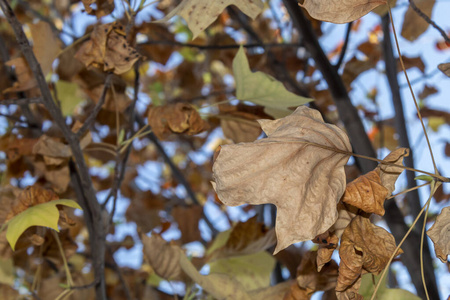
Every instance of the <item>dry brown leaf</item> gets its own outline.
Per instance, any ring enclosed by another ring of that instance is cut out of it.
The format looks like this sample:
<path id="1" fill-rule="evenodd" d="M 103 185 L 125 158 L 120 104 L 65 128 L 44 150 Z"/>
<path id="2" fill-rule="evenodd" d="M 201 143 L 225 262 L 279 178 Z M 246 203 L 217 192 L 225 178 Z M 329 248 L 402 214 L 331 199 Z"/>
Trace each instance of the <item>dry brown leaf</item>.
<path id="1" fill-rule="evenodd" d="M 297 282 L 291 283 L 289 291 L 284 295 L 283 300 L 308 300 L 312 297 L 311 296 L 305 289 L 300 288 Z"/>
<path id="2" fill-rule="evenodd" d="M 59 42 L 51 28 L 49 23 L 43 21 L 39 21 L 38 23 L 29 24 L 29 26 L 33 41 L 33 51 L 41 67 L 42 71 L 45 77 L 49 73 L 52 67 L 53 62 L 56 58 L 60 51 Z"/>
<path id="3" fill-rule="evenodd" d="M 24 57 L 20 56 L 20 57 L 15 58 L 8 61 L 4 64 L 10 67 L 14 66 L 17 79 L 13 86 L 2 91 L 3 94 L 15 92 L 25 91 L 36 87 L 37 83 L 30 68 L 27 63 Z"/>
<path id="4" fill-rule="evenodd" d="M 431 228 L 427 231 L 427 235 L 431 238 L 434 244 L 436 256 L 444 263 L 446 263 L 448 255 L 450 255 L 450 207 L 444 207 L 441 212 L 437 217 L 435 222 Z"/>
<path id="5" fill-rule="evenodd" d="M 50 137 L 47 135 L 42 135 L 37 142 L 33 145 L 33 154 L 38 154 L 54 158 L 68 158 L 72 156 L 72 152 L 70 146 L 61 142 L 57 139 Z M 84 149 L 87 145 L 91 143 L 92 139 L 91 135 L 92 134 L 88 133 L 79 141 L 81 149 Z M 53 165 L 55 161 L 49 159 L 49 165 Z"/>
<path id="6" fill-rule="evenodd" d="M 323 21 L 335 23 L 347 23 L 360 18 L 368 13 L 376 7 L 387 3 L 386 0 L 352 0 L 348 1 L 332 0 L 305 0 L 300 6 L 306 9 L 313 19 L 314 18 Z"/>
<path id="7" fill-rule="evenodd" d="M 11 205 L 11 209 L 6 218 L 5 222 L 11 219 L 15 216 L 26 210 L 28 208 L 40 204 L 59 199 L 58 195 L 56 195 L 53 191 L 44 189 L 37 185 L 32 185 L 34 186 L 29 186 L 22 191 L 14 201 L 15 202 Z"/>
<path id="8" fill-rule="evenodd" d="M 337 247 L 339 243 L 339 239 L 334 232 L 331 233 L 327 232 L 327 236 L 324 240 L 323 238 L 324 238 L 321 234 L 312 241 L 319 244 L 319 248 L 317 252 L 317 257 L 316 261 L 317 267 L 317 271 L 320 272 L 324 265 L 332 260 L 331 259 L 331 258 L 334 251 Z"/>
<path id="9" fill-rule="evenodd" d="M 353 285 L 359 280 L 363 272 L 368 272 L 378 274 L 385 268 L 389 259 L 396 247 L 394 237 L 384 229 L 371 223 L 369 219 L 358 215 L 351 222 L 344 232 L 342 236 L 339 253 L 341 260 L 339 268 L 339 276 L 336 291 L 343 292 Z M 401 248 L 396 255 L 401 254 Z"/>
<path id="10" fill-rule="evenodd" d="M 143 250 L 144 254 L 150 265 L 158 276 L 168 280 L 177 280 L 181 279 L 182 273 L 179 260 L 180 260 L 180 256 L 184 256 L 179 246 L 173 245 L 166 242 L 163 238 L 158 235 L 154 234 L 150 237 L 149 237 L 144 234 L 140 236 L 143 244 Z"/>
<path id="11" fill-rule="evenodd" d="M 178 223 L 178 228 L 181 232 L 181 239 L 182 245 L 193 241 L 197 241 L 201 239 L 201 236 L 199 228 L 198 223 L 202 216 L 203 211 L 203 207 L 199 205 L 193 205 L 188 207 L 177 206 L 173 208 L 171 213 L 174 219 Z"/>
<path id="12" fill-rule="evenodd" d="M 385 187 L 381 185 L 381 181 L 378 168 L 366 174 L 359 177 L 348 184 L 345 192 L 341 200 L 346 203 L 354 206 L 368 213 L 374 213 L 383 216 L 384 214 L 384 202 L 389 193 L 389 192 Z"/>
<path id="13" fill-rule="evenodd" d="M 264 6 L 262 0 L 224 0 L 220 1 L 200 0 L 184 0 L 174 9 L 162 19 L 156 22 L 166 22 L 176 15 L 178 15 L 184 18 L 193 34 L 193 38 L 195 38 L 212 23 L 213 23 L 226 7 L 230 5 L 235 5 L 244 13 L 253 19 L 260 14 Z"/>
<path id="14" fill-rule="evenodd" d="M 403 165 L 403 158 L 409 156 L 409 149 L 405 148 L 398 148 L 392 152 L 383 159 L 384 162 L 387 162 L 396 165 L 391 165 L 381 164 L 376 168 L 380 170 L 380 175 L 381 183 L 384 187 L 388 189 L 390 195 L 395 189 L 395 183 L 398 177 L 404 170 L 401 166 Z"/>
<path id="15" fill-rule="evenodd" d="M 161 139 L 167 138 L 167 137 L 171 132 L 178 133 L 185 133 L 189 135 L 194 135 L 206 129 L 209 125 L 203 120 L 202 120 L 199 114 L 192 105 L 184 103 L 178 103 L 167 105 L 154 107 L 150 107 L 148 111 L 148 123 L 157 137 Z"/>
<path id="16" fill-rule="evenodd" d="M 10 285 L 2 283 L 0 283 L 0 298 L 4 300 L 15 300 L 20 299 L 19 296 L 19 292 L 11 287 Z"/>
<path id="17" fill-rule="evenodd" d="M 422 34 L 428 29 L 429 23 L 426 21 L 410 7 L 409 7 L 405 14 L 401 32 L 401 36 L 410 41 L 414 41 Z M 432 16 L 432 10 L 436 0 L 415 0 L 414 3 L 423 13 L 431 18 Z"/>
<path id="18" fill-rule="evenodd" d="M 341 200 L 344 202 L 360 209 L 367 213 L 374 213 L 383 216 L 385 212 L 384 209 L 384 200 L 392 193 L 395 188 L 395 182 L 403 169 L 399 167 L 382 164 L 380 164 L 376 169 L 366 174 L 359 177 L 347 185 L 346 190 Z M 409 155 L 409 150 L 405 148 L 399 148 L 389 154 L 383 161 L 393 163 L 400 166 L 403 162 L 403 158 Z"/>
<path id="19" fill-rule="evenodd" d="M 234 206 L 245 204 L 260 204 L 271 203 L 277 206 L 276 230 L 278 242 L 275 253 L 294 243 L 312 239 L 318 234 L 325 232 L 337 219 L 336 205 L 345 190 L 345 178 L 344 165 L 348 159 L 347 155 L 324 149 L 307 143 L 318 144 L 348 152 L 351 148 L 348 138 L 342 130 L 333 125 L 325 124 L 319 112 L 301 105 L 291 116 L 276 120 L 260 120 L 259 122 L 268 137 L 254 142 L 223 146 L 213 166 L 214 187 L 221 201 L 227 205 Z"/>
<path id="20" fill-rule="evenodd" d="M 318 265 L 316 264 L 318 252 L 314 251 L 310 251 L 304 255 L 301 263 L 298 267 L 296 280 L 300 288 L 305 289 L 310 295 L 316 291 L 324 291 L 334 289 L 336 285 L 338 274 L 338 265 L 334 260 L 327 264 L 318 272 Z"/>
<path id="21" fill-rule="evenodd" d="M 403 63 L 405 67 L 405 69 L 409 69 L 415 67 L 419 69 L 422 73 L 422 75 L 425 71 L 425 65 L 421 57 L 420 56 L 414 57 L 410 57 L 402 56 Z M 397 71 L 399 72 L 403 72 L 403 67 L 402 69 L 401 63 L 399 58 L 397 58 Z"/>
<path id="22" fill-rule="evenodd" d="M 267 229 L 263 223 L 257 222 L 256 215 L 245 222 L 240 222 L 234 226 L 224 246 L 218 249 L 212 253 L 208 260 L 211 261 L 218 259 L 251 254 L 254 254 L 267 249 L 276 243 L 276 237 L 273 229 Z"/>
<path id="23" fill-rule="evenodd" d="M 362 300 L 364 299 L 362 295 L 358 294 L 359 289 L 361 285 L 361 277 L 359 277 L 352 285 L 343 291 L 336 291 L 336 296 L 338 300 Z"/>
<path id="24" fill-rule="evenodd" d="M 75 55 L 75 58 L 81 61 L 87 67 L 91 66 L 103 69 L 103 71 L 111 71 L 117 74 L 122 74 L 130 70 L 135 62 L 141 57 L 139 53 L 129 45 L 123 33 L 123 26 L 116 23 L 112 23 L 108 24 L 96 25 L 91 34 L 90 40 L 84 43 L 80 48 Z"/>
<path id="25" fill-rule="evenodd" d="M 450 63 L 443 63 L 438 65 L 438 69 L 442 72 L 447 76 L 450 77 Z"/>
<path id="26" fill-rule="evenodd" d="M 425 84 L 425 85 L 422 91 L 418 95 L 421 100 L 425 99 L 429 96 L 438 93 L 438 89 L 436 87 Z"/>
<path id="27" fill-rule="evenodd" d="M 220 115 L 219 115 L 221 127 L 225 137 L 231 139 L 234 143 L 251 142 L 258 138 L 262 131 L 256 120 L 263 118 L 270 118 L 270 116 L 264 113 L 263 107 L 255 106 L 249 106 L 240 104 L 235 106 L 227 105 L 222 105 L 219 107 L 220 111 Z"/>
<path id="28" fill-rule="evenodd" d="M 155 195 L 150 191 L 148 191 L 143 193 L 141 192 L 138 197 L 134 197 L 131 202 L 125 214 L 127 220 L 135 222 L 138 227 L 145 233 L 150 231 L 157 226 L 161 224 L 161 218 L 159 214 L 164 208 L 164 199 L 159 196 Z"/>
<path id="29" fill-rule="evenodd" d="M 114 2 L 114 0 L 82 0 L 82 2 L 84 6 L 85 11 L 90 15 L 94 15 L 98 18 L 108 15 L 113 12 L 113 11 L 115 7 Z M 90 5 L 95 4 L 96 9 L 92 8 Z"/>

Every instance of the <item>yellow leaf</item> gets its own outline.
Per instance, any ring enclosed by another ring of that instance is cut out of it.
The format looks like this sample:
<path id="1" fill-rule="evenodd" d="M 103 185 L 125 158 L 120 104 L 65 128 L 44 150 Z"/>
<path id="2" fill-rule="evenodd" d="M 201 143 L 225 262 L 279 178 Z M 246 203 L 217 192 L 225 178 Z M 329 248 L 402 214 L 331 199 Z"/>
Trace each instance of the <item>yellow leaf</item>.
<path id="1" fill-rule="evenodd" d="M 75 201 L 66 199 L 59 199 L 29 207 L 26 210 L 15 216 L 8 222 L 8 227 L 6 237 L 12 249 L 14 250 L 17 241 L 25 230 L 32 226 L 41 226 L 51 228 L 59 232 L 58 225 L 59 215 L 60 215 L 56 205 L 64 205 L 70 207 L 81 209 L 81 208 Z"/>

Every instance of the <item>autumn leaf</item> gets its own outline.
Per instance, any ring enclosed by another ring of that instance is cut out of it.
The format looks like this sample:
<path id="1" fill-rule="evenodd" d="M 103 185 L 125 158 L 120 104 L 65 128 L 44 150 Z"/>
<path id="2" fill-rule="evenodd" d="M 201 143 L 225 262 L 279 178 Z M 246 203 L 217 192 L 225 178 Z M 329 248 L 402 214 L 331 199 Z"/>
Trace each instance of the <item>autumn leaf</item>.
<path id="1" fill-rule="evenodd" d="M 226 236 L 223 236 L 221 241 L 219 240 L 208 249 L 208 260 L 213 261 L 217 259 L 258 253 L 272 246 L 276 243 L 276 237 L 273 229 L 267 229 L 264 224 L 256 221 L 256 215 L 245 222 L 240 222 L 235 225 Z"/>
<path id="2" fill-rule="evenodd" d="M 33 40 L 33 51 L 41 67 L 44 76 L 46 76 L 51 70 L 53 62 L 56 58 L 60 51 L 59 42 L 52 29 L 49 23 L 42 21 L 37 22 L 39 23 L 29 24 L 30 29 Z"/>
<path id="3" fill-rule="evenodd" d="M 56 206 L 61 205 L 81 209 L 81 208 L 75 201 L 66 199 L 59 199 L 29 207 L 24 211 L 13 217 L 8 223 L 7 235 L 6 236 L 11 248 L 14 250 L 17 241 L 25 230 L 32 226 L 41 226 L 51 228 L 59 232 L 58 226 L 58 222 L 60 214 Z"/>
<path id="4" fill-rule="evenodd" d="M 176 15 L 183 17 L 186 21 L 190 30 L 192 31 L 194 39 L 213 22 L 222 12 L 227 6 L 234 5 L 240 9 L 244 13 L 253 19 L 254 19 L 261 13 L 264 6 L 262 0 L 224 0 L 220 1 L 200 0 L 183 0 L 180 4 L 162 19 L 156 22 L 166 22 Z"/>
<path id="5" fill-rule="evenodd" d="M 90 39 L 82 45 L 75 55 L 75 58 L 84 63 L 87 68 L 91 66 L 103 69 L 103 71 L 110 71 L 120 75 L 130 70 L 136 61 L 141 57 L 139 53 L 129 45 L 124 35 L 123 26 L 117 23 L 110 23 L 108 24 L 96 25 L 91 34 Z"/>
<path id="6" fill-rule="evenodd" d="M 443 63 L 438 65 L 438 69 L 448 77 L 450 77 L 450 63 Z"/>
<path id="7" fill-rule="evenodd" d="M 209 263 L 210 269 L 210 274 L 225 274 L 237 280 L 245 291 L 250 291 L 268 287 L 270 286 L 270 281 L 272 272 L 275 266 L 275 258 L 270 254 L 265 251 L 261 251 L 253 254 L 242 255 L 226 258 L 219 259 L 213 262 Z"/>
<path id="8" fill-rule="evenodd" d="M 208 128 L 208 124 L 201 118 L 199 114 L 192 105 L 184 103 L 178 103 L 161 106 L 151 106 L 148 110 L 148 123 L 157 137 L 161 139 L 167 138 L 171 132 L 176 133 L 184 133 L 190 135 L 196 134 Z"/>
<path id="9" fill-rule="evenodd" d="M 158 276 L 168 280 L 179 280 L 182 275 L 182 271 L 180 267 L 179 262 L 180 256 L 184 256 L 181 249 L 179 246 L 168 244 L 163 238 L 156 234 L 152 234 L 150 238 L 147 235 L 143 234 L 141 238 L 143 245 L 143 250 L 145 258 L 147 259 L 150 265 Z"/>
<path id="10" fill-rule="evenodd" d="M 258 204 L 271 203 L 277 206 L 276 231 L 278 242 L 275 253 L 296 242 L 313 239 L 315 236 L 328 230 L 337 218 L 336 204 L 345 190 L 345 178 L 344 165 L 348 159 L 347 155 L 313 145 L 317 144 L 347 152 L 351 151 L 350 143 L 344 132 L 334 125 L 325 124 L 318 111 L 302 106 L 289 116 L 278 120 L 260 120 L 261 127 L 269 137 L 254 142 L 223 146 L 213 166 L 214 187 L 221 201 L 230 207 L 245 204 Z"/>
<path id="11" fill-rule="evenodd" d="M 436 256 L 444 263 L 446 263 L 448 255 L 450 255 L 450 206 L 443 208 L 440 213 L 437 217 L 435 222 L 431 228 L 427 231 L 427 235 L 430 237 L 434 244 Z"/>
<path id="12" fill-rule="evenodd" d="M 114 1 L 115 0 L 82 0 L 82 2 L 84 6 L 85 11 L 90 15 L 94 15 L 98 18 L 108 15 L 113 12 L 114 8 L 115 8 Z M 93 3 L 96 8 L 92 7 Z"/>
<path id="13" fill-rule="evenodd" d="M 426 31 L 430 24 L 420 16 L 410 5 L 405 14 L 401 32 L 401 36 L 410 41 L 414 41 L 415 40 Z M 431 17 L 433 8 L 436 0 L 414 0 L 414 3 L 421 12 L 425 15 Z"/>
<path id="14" fill-rule="evenodd" d="M 378 6 L 386 4 L 387 0 L 353 0 L 349 1 L 331 0 L 304 0 L 303 4 L 298 4 L 302 7 L 306 9 L 312 18 L 327 22 L 338 23 L 347 23 L 360 18 L 368 13 Z"/>
<path id="15" fill-rule="evenodd" d="M 236 98 L 242 101 L 249 101 L 255 104 L 264 106 L 266 113 L 276 118 L 284 117 L 293 112 L 287 108 L 292 107 L 296 107 L 312 101 L 313 99 L 302 97 L 289 92 L 283 85 L 283 84 L 272 77 L 262 72 L 252 72 L 242 46 L 237 53 L 233 61 L 232 66 L 235 79 L 236 89 Z"/>
<path id="16" fill-rule="evenodd" d="M 361 275 L 367 272 L 379 274 L 385 267 L 396 247 L 394 237 L 384 229 L 371 223 L 369 219 L 358 215 L 351 222 L 342 235 L 339 253 L 341 260 L 339 268 L 339 276 L 336 291 L 343 292 L 347 289 L 355 284 L 359 280 Z M 401 249 L 395 254 L 398 255 L 402 253 Z"/>
<path id="17" fill-rule="evenodd" d="M 334 289 L 336 285 L 338 274 L 338 267 L 337 263 L 333 260 L 331 261 L 318 271 L 317 258 L 318 252 L 314 251 L 308 251 L 302 258 L 301 264 L 298 267 L 296 280 L 300 288 L 304 289 L 310 294 L 316 291 L 324 291 Z"/>

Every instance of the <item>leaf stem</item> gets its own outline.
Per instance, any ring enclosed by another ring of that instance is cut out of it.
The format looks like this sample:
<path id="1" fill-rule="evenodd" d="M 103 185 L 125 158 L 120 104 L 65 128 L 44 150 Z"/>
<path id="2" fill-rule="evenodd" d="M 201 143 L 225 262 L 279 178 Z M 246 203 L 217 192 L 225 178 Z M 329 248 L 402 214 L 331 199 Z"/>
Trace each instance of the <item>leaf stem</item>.
<path id="1" fill-rule="evenodd" d="M 55 230 L 52 230 L 50 229 L 56 241 L 62 258 L 64 267 L 66 273 L 67 281 L 68 286 L 71 287 L 74 285 L 68 265 L 64 252 L 61 242 L 58 235 Z"/>
<path id="2" fill-rule="evenodd" d="M 414 190 L 416 190 L 422 187 L 426 186 L 430 184 L 430 182 L 427 182 L 421 185 L 410 188 L 398 193 L 394 195 L 392 195 L 385 200 L 388 200 L 394 198 L 402 194 L 404 194 Z"/>

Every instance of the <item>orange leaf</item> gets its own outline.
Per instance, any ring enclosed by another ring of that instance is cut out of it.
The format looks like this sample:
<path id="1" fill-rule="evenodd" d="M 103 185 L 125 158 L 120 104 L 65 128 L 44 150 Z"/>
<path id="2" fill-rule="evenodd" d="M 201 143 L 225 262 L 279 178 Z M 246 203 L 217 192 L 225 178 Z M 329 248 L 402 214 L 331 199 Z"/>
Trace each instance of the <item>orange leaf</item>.
<path id="1" fill-rule="evenodd" d="M 185 133 L 189 135 L 194 135 L 206 129 L 209 125 L 203 120 L 202 120 L 199 114 L 192 105 L 183 103 L 177 103 L 163 106 L 151 107 L 150 106 L 148 114 L 148 122 L 155 134 L 161 139 L 166 138 L 171 132 L 178 133 Z"/>

